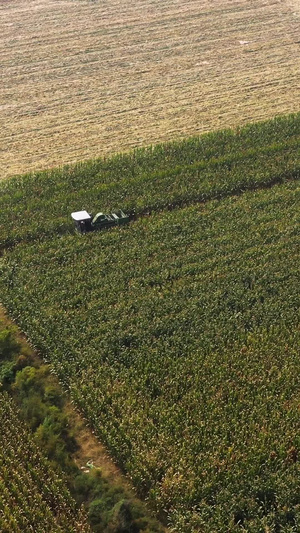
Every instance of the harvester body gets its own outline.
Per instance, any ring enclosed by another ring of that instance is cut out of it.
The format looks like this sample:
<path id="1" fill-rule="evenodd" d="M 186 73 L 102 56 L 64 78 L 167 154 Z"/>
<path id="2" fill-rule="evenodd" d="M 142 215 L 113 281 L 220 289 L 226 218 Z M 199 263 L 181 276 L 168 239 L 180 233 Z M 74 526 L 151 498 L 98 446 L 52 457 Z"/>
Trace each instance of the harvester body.
<path id="1" fill-rule="evenodd" d="M 76 229 L 81 233 L 85 233 L 91 231 L 99 230 L 125 224 L 129 222 L 130 217 L 120 209 L 110 214 L 105 214 L 101 212 L 97 213 L 94 217 L 86 211 L 82 211 L 74 212 L 71 215 L 72 219 L 74 220 Z"/>

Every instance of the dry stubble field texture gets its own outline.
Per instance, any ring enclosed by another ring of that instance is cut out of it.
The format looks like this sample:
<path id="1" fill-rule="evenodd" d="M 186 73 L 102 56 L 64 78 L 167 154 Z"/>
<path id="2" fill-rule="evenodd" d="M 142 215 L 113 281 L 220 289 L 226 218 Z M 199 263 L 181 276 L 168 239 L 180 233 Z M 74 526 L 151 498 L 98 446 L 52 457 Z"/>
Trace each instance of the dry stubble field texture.
<path id="1" fill-rule="evenodd" d="M 300 1 L 269 0 L 100 0 L 0 0 L 0 177 L 49 167 L 153 143 L 180 138 L 210 130 L 267 118 L 279 114 L 297 111 L 300 107 Z"/>

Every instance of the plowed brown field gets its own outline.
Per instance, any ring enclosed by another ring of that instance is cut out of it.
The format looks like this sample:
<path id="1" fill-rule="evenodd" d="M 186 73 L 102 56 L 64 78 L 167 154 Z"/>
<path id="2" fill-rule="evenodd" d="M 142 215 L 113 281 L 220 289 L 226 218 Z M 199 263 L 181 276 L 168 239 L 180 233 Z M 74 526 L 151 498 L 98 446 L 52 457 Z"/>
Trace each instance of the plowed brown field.
<path id="1" fill-rule="evenodd" d="M 0 177 L 94 157 L 100 155 L 243 123 L 300 110 L 300 2 L 280 0 L 105 0 L 97 1 L 41 0 L 0 0 Z"/>

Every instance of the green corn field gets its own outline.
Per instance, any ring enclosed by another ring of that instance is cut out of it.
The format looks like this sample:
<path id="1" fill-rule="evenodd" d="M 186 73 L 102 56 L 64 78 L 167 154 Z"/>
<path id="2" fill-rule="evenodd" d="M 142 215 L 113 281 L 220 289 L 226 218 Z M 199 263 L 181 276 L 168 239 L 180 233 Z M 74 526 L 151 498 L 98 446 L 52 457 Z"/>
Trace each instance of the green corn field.
<path id="1" fill-rule="evenodd" d="M 300 531 L 299 452 L 300 359 L 299 296 L 300 114 L 223 132 L 60 169 L 11 179 L 0 184 L 2 204 L 0 278 L 1 300 L 36 349 L 48 361 L 74 402 L 137 488 L 174 532 Z M 69 213 L 75 210 L 111 210 L 119 207 L 136 213 L 136 219 L 124 228 L 81 235 L 73 229 Z"/>

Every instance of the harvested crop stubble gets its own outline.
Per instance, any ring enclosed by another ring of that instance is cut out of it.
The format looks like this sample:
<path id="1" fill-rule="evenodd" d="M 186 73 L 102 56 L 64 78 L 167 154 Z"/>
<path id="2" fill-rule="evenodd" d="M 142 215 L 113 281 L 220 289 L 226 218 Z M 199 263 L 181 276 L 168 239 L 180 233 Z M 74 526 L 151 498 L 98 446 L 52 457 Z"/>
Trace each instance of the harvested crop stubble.
<path id="1" fill-rule="evenodd" d="M 2 35 L 0 46 L 1 67 L 0 108 L 1 154 L 0 177 L 92 157 L 96 155 L 181 137 L 221 127 L 230 126 L 298 110 L 300 102 L 299 79 L 299 12 L 295 2 L 285 1 L 266 2 L 262 0 L 247 1 L 149 0 L 100 2 L 44 0 L 13 0 L 0 5 L 0 24 Z"/>

